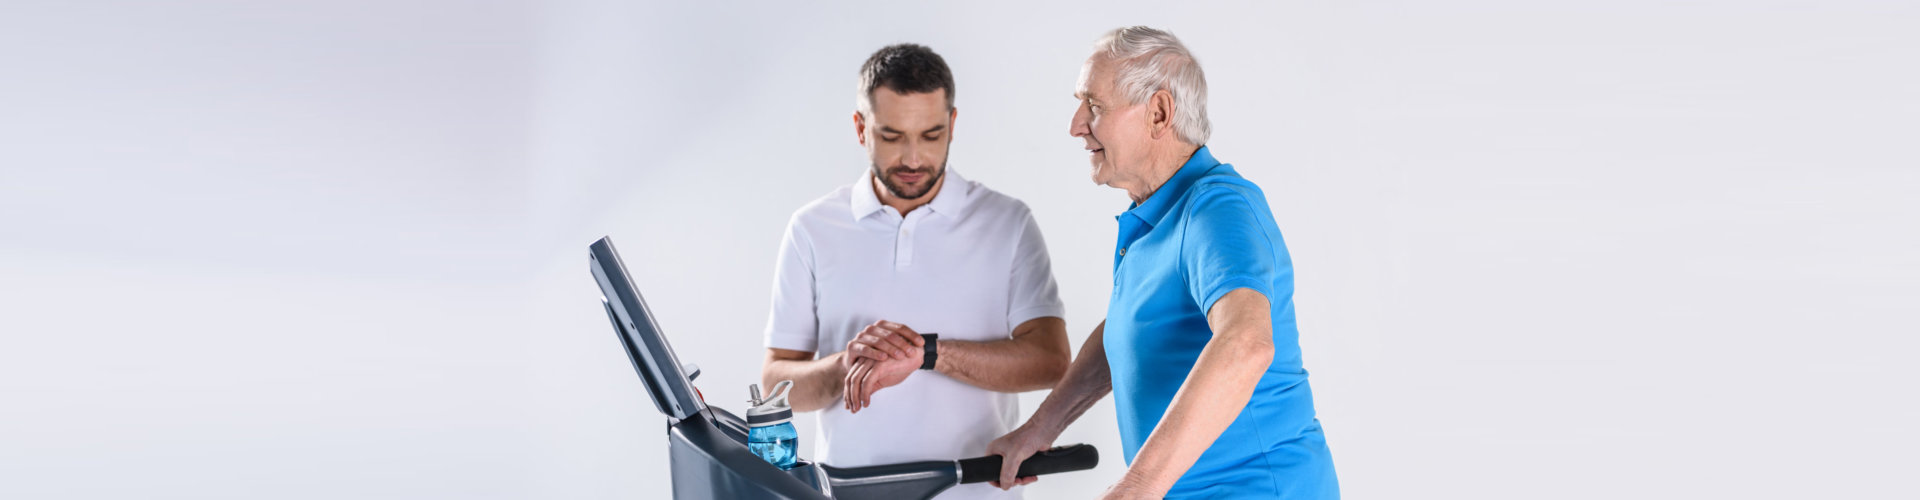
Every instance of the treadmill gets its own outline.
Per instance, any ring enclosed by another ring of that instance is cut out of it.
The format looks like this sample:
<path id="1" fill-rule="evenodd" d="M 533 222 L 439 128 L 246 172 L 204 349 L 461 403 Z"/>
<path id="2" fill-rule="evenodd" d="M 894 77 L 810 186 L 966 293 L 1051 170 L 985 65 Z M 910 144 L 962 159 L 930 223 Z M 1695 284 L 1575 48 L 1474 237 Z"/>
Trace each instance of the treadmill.
<path id="1" fill-rule="evenodd" d="M 680 362 L 632 281 L 610 239 L 604 237 L 590 246 L 590 269 L 601 291 L 603 306 L 619 340 L 657 408 L 666 418 L 674 498 L 680 500 L 732 499 L 854 500 L 877 499 L 926 499 L 958 484 L 986 482 L 998 479 L 1003 460 L 997 455 L 947 461 L 940 460 L 845 468 L 801 460 L 792 469 L 782 470 L 750 452 L 747 446 L 748 425 L 740 416 L 706 404 L 691 382 L 700 374 L 697 366 Z M 1081 443 L 1041 452 L 1021 463 L 1019 477 L 1092 469 L 1098 464 L 1097 449 Z"/>

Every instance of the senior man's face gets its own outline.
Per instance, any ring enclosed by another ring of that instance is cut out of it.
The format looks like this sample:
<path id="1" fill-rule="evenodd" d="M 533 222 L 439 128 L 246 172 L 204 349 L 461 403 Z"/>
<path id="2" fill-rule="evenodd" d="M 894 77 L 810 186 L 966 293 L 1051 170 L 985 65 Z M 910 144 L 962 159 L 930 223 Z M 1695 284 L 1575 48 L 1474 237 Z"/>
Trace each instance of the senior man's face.
<path id="1" fill-rule="evenodd" d="M 1129 104 L 1124 96 L 1117 92 L 1114 80 L 1116 65 L 1101 54 L 1089 58 L 1083 67 L 1075 95 L 1080 102 L 1070 125 L 1070 135 L 1083 139 L 1090 156 L 1090 175 L 1094 184 L 1114 186 L 1115 181 L 1125 182 L 1137 176 L 1137 171 L 1143 165 L 1150 128 L 1143 106 Z"/>
<path id="2" fill-rule="evenodd" d="M 856 111 L 855 115 L 856 131 L 869 154 L 873 176 L 879 179 L 890 195 L 905 200 L 915 200 L 927 195 L 943 176 L 950 145 L 953 123 L 958 111 L 948 107 L 944 89 L 928 93 L 902 93 L 884 87 L 873 90 L 871 119 Z"/>

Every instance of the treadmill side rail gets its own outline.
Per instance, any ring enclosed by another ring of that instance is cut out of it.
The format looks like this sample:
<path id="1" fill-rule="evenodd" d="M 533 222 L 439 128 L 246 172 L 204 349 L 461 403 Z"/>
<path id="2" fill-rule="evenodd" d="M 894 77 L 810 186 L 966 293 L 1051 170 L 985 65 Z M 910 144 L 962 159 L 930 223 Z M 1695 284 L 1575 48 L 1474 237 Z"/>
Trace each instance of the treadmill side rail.
<path id="1" fill-rule="evenodd" d="M 959 468 L 955 461 L 924 461 L 917 462 L 850 468 L 841 468 L 820 464 L 826 475 L 835 498 L 844 499 L 928 499 L 945 490 L 959 484 Z"/>

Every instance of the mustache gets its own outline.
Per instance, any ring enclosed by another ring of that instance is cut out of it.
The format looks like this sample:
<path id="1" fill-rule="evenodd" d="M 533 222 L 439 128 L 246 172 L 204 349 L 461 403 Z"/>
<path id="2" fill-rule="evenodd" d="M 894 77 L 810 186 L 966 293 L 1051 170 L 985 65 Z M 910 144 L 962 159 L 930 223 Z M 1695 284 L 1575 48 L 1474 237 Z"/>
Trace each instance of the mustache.
<path id="1" fill-rule="evenodd" d="M 885 169 L 885 175 L 912 174 L 930 174 L 934 172 L 934 168 L 922 168 L 918 169 L 901 166 L 896 166 Z"/>

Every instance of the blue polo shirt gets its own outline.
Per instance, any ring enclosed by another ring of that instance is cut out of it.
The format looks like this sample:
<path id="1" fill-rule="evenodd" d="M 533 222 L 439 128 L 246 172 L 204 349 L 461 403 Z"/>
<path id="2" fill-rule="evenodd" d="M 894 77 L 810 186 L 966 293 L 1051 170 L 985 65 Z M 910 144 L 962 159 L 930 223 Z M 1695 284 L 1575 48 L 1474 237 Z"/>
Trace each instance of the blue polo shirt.
<path id="1" fill-rule="evenodd" d="M 1267 296 L 1272 308 L 1274 359 L 1258 383 L 1249 403 L 1167 494 L 1169 498 L 1247 498 L 1338 499 L 1338 488 L 1331 455 L 1315 413 L 1299 346 L 1293 300 L 1293 266 L 1261 189 L 1212 157 L 1208 148 L 1200 147 L 1178 172 L 1148 198 L 1117 217 L 1120 236 L 1114 257 L 1114 284 L 1104 335 L 1125 458 L 1129 464 L 1160 421 L 1212 336 L 1206 315 L 1216 301 L 1233 289 L 1248 288 Z"/>

